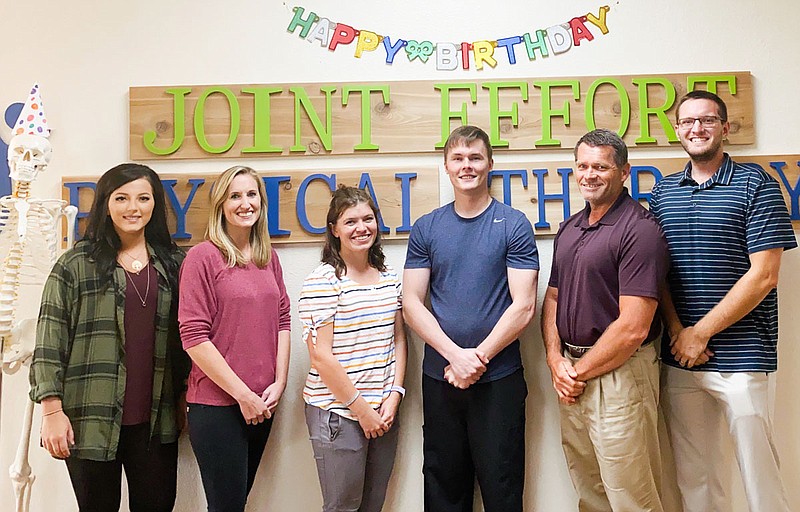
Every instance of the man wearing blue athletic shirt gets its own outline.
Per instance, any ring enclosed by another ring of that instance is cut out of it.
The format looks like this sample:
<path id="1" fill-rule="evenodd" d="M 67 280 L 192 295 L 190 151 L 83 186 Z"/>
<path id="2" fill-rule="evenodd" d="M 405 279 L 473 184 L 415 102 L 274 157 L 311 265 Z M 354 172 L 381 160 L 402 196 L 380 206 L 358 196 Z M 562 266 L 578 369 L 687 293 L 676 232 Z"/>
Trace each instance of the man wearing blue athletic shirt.
<path id="1" fill-rule="evenodd" d="M 771 373 L 777 370 L 778 313 L 776 288 L 782 252 L 797 246 L 786 206 L 777 182 L 760 167 L 733 162 L 723 150 L 723 140 L 729 131 L 726 105 L 717 95 L 704 91 L 692 91 L 678 102 L 676 131 L 690 159 L 684 171 L 664 178 L 653 189 L 650 207 L 666 235 L 672 262 L 668 278 L 670 293 L 662 297 L 662 307 L 667 327 L 662 344 L 662 400 L 675 458 L 684 512 L 730 511 L 730 469 L 720 443 L 731 433 L 750 511 L 789 512 L 780 474 L 769 409 Z"/>
<path id="2" fill-rule="evenodd" d="M 487 179 L 493 165 L 491 143 L 485 131 L 469 125 L 453 130 L 444 147 L 444 167 L 454 189 L 454 201 L 418 219 L 410 235 L 404 275 L 404 319 L 426 343 L 423 366 L 424 502 L 428 512 L 471 512 L 476 475 L 486 512 L 521 512 L 525 467 L 525 400 L 527 393 L 521 360 L 518 336 L 531 320 L 535 311 L 538 256 L 531 224 L 522 213 L 490 197 Z M 424 305 L 429 292 L 431 310 Z"/>

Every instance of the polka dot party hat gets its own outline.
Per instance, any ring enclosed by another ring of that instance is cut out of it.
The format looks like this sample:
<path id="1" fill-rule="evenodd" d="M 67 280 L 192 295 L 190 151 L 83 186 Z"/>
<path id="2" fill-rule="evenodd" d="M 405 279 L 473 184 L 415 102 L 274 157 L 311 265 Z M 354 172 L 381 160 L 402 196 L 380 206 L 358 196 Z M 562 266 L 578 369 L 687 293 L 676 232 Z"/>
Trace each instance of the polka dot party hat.
<path id="1" fill-rule="evenodd" d="M 32 87 L 21 112 L 13 128 L 13 135 L 18 135 L 23 133 L 37 135 L 44 137 L 49 137 L 50 130 L 46 116 L 44 111 L 38 82 Z"/>

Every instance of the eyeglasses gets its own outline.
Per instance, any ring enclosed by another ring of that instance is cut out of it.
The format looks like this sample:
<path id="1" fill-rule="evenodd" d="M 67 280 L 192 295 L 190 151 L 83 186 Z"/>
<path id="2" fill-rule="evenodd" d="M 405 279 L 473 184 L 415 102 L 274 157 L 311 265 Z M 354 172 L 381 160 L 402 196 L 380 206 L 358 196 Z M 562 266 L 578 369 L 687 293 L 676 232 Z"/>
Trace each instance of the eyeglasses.
<path id="1" fill-rule="evenodd" d="M 691 129 L 694 126 L 695 122 L 699 121 L 703 127 L 708 128 L 715 127 L 718 121 L 724 121 L 723 119 L 717 116 L 703 116 L 701 117 L 688 117 L 679 119 L 677 122 L 678 127 L 685 130 Z"/>

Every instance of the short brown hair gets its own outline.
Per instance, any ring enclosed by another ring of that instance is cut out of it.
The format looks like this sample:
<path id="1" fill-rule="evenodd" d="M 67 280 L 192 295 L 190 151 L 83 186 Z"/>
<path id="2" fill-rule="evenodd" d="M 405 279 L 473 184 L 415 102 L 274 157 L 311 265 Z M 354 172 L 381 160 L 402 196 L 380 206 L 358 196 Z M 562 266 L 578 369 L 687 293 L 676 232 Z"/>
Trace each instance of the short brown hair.
<path id="1" fill-rule="evenodd" d="M 582 143 L 590 147 L 601 147 L 605 146 L 613 148 L 614 153 L 614 162 L 616 166 L 621 167 L 628 163 L 628 150 L 626 144 L 622 140 L 617 133 L 607 129 L 595 129 L 583 135 L 577 143 L 574 149 L 574 156 L 577 161 L 578 149 Z"/>
<path id="2" fill-rule="evenodd" d="M 493 155 L 492 148 L 489 136 L 481 128 L 470 125 L 466 125 L 453 130 L 447 140 L 444 147 L 444 158 L 447 159 L 448 154 L 453 147 L 459 144 L 469 145 L 474 141 L 479 140 L 483 142 L 487 153 L 488 159 L 491 160 Z"/>
<path id="3" fill-rule="evenodd" d="M 728 119 L 727 107 L 723 100 L 717 95 L 711 92 L 703 90 L 694 90 L 684 95 L 678 102 L 675 112 L 676 122 L 679 118 L 679 111 L 682 104 L 689 100 L 700 99 L 704 99 L 712 101 L 717 105 L 719 116 L 724 124 Z"/>

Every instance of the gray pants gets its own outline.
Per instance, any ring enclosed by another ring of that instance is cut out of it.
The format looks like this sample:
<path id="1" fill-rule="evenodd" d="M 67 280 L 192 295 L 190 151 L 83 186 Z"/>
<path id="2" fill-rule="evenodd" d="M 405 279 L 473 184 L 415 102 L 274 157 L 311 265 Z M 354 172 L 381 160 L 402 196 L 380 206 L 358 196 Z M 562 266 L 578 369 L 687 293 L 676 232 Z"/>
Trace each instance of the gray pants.
<path id="1" fill-rule="evenodd" d="M 381 512 L 395 457 L 398 438 L 399 423 L 397 417 L 390 431 L 376 439 L 367 439 L 358 422 L 342 417 L 337 414 L 312 406 L 305 405 L 305 415 L 319 476 L 323 499 L 323 512 Z"/>

